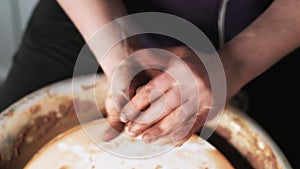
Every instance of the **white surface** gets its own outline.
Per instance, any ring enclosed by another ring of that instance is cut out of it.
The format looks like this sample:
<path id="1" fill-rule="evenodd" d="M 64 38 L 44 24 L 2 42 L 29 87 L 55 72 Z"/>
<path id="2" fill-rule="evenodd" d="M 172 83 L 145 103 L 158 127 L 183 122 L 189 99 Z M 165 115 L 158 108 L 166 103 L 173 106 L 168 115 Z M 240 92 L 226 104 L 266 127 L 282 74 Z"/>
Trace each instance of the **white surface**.
<path id="1" fill-rule="evenodd" d="M 33 158 L 24 169 L 38 169 L 42 168 L 47 169 L 59 168 L 70 169 L 80 169 L 84 168 L 101 169 L 117 169 L 121 168 L 126 169 L 144 168 L 155 169 L 180 169 L 184 168 L 191 169 L 222 169 L 224 168 L 229 169 L 233 168 L 224 156 L 210 144 L 196 136 L 195 135 L 182 146 L 180 147 L 176 147 L 165 153 L 154 157 L 139 159 L 132 159 L 113 155 L 105 151 L 96 145 L 85 133 L 80 126 L 79 126 L 62 134 L 51 141 L 42 148 Z M 136 146 L 144 152 L 150 152 L 154 150 L 153 145 L 144 143 L 143 145 L 137 143 L 135 139 L 128 140 L 120 136 L 116 138 L 118 144 L 111 143 L 111 149 L 116 149 L 121 150 L 129 146 L 129 147 Z M 101 138 L 107 127 L 104 119 L 87 124 L 85 129 L 96 132 L 97 138 Z"/>

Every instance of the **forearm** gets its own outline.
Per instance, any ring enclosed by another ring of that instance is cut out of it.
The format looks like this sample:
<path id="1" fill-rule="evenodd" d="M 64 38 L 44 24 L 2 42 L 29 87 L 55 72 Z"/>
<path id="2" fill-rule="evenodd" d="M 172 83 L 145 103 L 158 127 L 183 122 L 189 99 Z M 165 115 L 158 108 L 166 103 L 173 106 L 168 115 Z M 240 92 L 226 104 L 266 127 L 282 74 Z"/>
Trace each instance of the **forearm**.
<path id="1" fill-rule="evenodd" d="M 92 37 L 94 33 L 100 29 L 101 27 L 115 19 L 127 14 L 126 10 L 121 0 L 65 0 L 57 0 L 58 2 L 70 18 L 82 35 L 86 41 Z"/>
<path id="2" fill-rule="evenodd" d="M 226 73 L 229 90 L 229 95 L 236 92 L 247 83 L 269 68 L 275 63 L 300 45 L 300 3 L 296 0 L 276 0 L 265 12 L 243 31 L 224 46 L 219 53 L 224 66 L 225 72 Z"/>
<path id="3" fill-rule="evenodd" d="M 77 28 L 93 52 L 102 68 L 106 74 L 111 74 L 115 66 L 123 59 L 121 55 L 112 54 L 107 57 L 100 56 L 97 54 L 99 50 L 104 50 L 98 48 L 104 48 L 105 45 L 97 43 L 97 35 L 95 36 L 96 32 L 102 27 L 113 20 L 123 16 L 127 14 L 126 10 L 122 1 L 120 0 L 57 0 L 58 2 L 69 17 Z M 110 37 L 104 39 L 108 40 L 114 41 L 116 39 L 120 39 L 120 31 L 118 27 L 113 27 L 115 28 L 111 29 L 106 34 Z M 129 50 L 122 47 L 118 46 L 112 51 L 113 53 Z"/>

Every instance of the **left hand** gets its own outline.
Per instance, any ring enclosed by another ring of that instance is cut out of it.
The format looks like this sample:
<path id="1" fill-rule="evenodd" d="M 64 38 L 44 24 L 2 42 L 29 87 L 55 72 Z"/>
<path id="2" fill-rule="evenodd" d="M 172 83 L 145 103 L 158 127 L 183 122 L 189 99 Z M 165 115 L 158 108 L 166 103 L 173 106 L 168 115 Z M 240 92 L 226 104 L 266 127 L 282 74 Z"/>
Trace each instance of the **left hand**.
<path id="1" fill-rule="evenodd" d="M 108 81 L 109 86 L 108 91 L 105 102 L 105 104 L 107 115 L 107 121 L 110 126 L 103 136 L 103 141 L 109 141 L 113 139 L 119 135 L 123 130 L 124 126 L 127 121 L 122 122 L 120 119 L 122 118 L 120 111 L 125 104 L 135 95 L 138 88 L 160 73 L 160 71 L 155 69 L 145 69 L 146 65 L 142 63 L 146 63 L 152 62 L 152 54 L 146 50 L 137 50 L 133 49 L 125 50 L 120 50 L 120 49 L 115 52 L 110 52 L 108 58 L 114 58 L 117 54 L 130 55 L 125 52 L 130 50 L 135 51 L 135 54 L 130 57 L 120 57 L 125 59 L 112 65 L 118 65 L 113 68 L 110 66 L 106 66 L 106 68 L 110 68 L 110 70 L 106 70 L 106 74 Z M 157 59 L 154 64 L 161 63 L 164 61 Z M 112 63 L 114 61 L 108 60 Z"/>

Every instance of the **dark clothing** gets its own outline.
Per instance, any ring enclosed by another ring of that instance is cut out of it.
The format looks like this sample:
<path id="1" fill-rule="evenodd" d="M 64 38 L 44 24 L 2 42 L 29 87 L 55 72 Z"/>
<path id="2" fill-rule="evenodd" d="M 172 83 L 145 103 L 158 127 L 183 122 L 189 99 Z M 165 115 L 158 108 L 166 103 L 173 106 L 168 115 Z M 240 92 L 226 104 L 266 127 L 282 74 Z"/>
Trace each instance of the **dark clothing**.
<path id="1" fill-rule="evenodd" d="M 74 65 L 78 55 L 85 42 L 75 27 L 60 7 L 55 0 L 41 0 L 35 9 L 20 46 L 14 57 L 12 68 L 6 81 L 0 91 L 0 110 L 5 108 L 25 95 L 41 87 L 57 81 L 71 77 L 73 74 Z M 248 94 L 250 107 L 248 111 L 251 116 L 264 127 L 267 132 L 271 135 L 281 148 L 296 169 L 296 158 L 295 154 L 297 150 L 296 137 L 297 132 L 293 125 L 298 123 L 295 122 L 297 100 L 291 98 L 292 94 L 299 94 L 299 82 L 296 82 L 294 76 L 299 68 L 299 51 L 295 52 L 281 61 L 272 68 L 254 80 L 243 89 Z M 148 11 L 163 12 L 173 14 L 188 20 L 200 28 L 207 36 L 215 47 L 219 49 L 219 38 L 217 22 L 219 18 L 219 10 L 223 0 L 154 0 L 132 1 L 126 0 L 124 1 L 129 13 L 143 12 Z M 268 0 L 229 0 L 225 17 L 225 41 L 228 41 L 244 29 L 268 7 L 272 1 Z M 161 47 L 175 45 L 178 43 L 171 40 L 160 36 L 152 36 L 151 42 Z"/>
<path id="2" fill-rule="evenodd" d="M 13 65 L 7 79 L 0 92 L 0 110 L 4 108 L 26 94 L 27 94 L 43 86 L 72 76 L 73 68 L 77 56 L 85 42 L 77 30 L 63 11 L 59 6 L 55 0 L 41 0 L 33 12 L 33 14 L 25 32 L 20 46 L 13 59 Z"/>
<path id="3" fill-rule="evenodd" d="M 6 82 L 3 87 L 0 97 L 0 109 L 2 109 L 19 98 L 28 93 L 47 84 L 72 76 L 74 64 L 81 49 L 85 43 L 83 39 L 76 28 L 57 3 L 57 2 L 49 0 L 41 0 L 34 11 L 25 33 L 19 49 L 14 57 L 13 66 Z M 145 12 L 150 11 L 169 13 L 182 17 L 193 23 L 197 26 L 204 32 L 217 49 L 219 44 L 217 23 L 219 10 L 222 0 L 192 0 L 190 4 L 183 0 L 172 1 L 164 0 L 155 0 L 133 1 L 125 0 L 124 2 L 129 13 Z M 225 34 L 226 40 L 229 40 L 251 23 L 259 14 L 263 12 L 270 3 L 269 1 L 250 0 L 243 2 L 236 0 L 231 0 L 228 4 L 225 25 Z M 178 42 L 166 37 L 156 35 L 149 37 L 150 45 L 162 47 L 177 45 Z M 18 75 L 19 72 L 23 75 Z"/>
<path id="4" fill-rule="evenodd" d="M 150 0 L 136 1 L 124 0 L 124 1 L 129 13 L 144 12 L 162 12 L 175 15 L 183 18 L 189 21 L 201 29 L 210 40 L 214 46 L 218 49 L 219 40 L 218 35 L 218 31 L 217 22 L 219 18 L 219 12 L 222 5 L 223 0 L 171 0 Z M 245 28 L 256 18 L 271 4 L 272 0 L 246 0 L 242 1 L 238 0 L 229 0 L 226 11 L 225 20 L 225 37 L 226 41 L 231 39 Z M 162 47 L 173 45 L 176 45 L 176 43 L 164 37 L 159 36 L 155 36 L 155 39 L 153 39 L 153 46 Z"/>

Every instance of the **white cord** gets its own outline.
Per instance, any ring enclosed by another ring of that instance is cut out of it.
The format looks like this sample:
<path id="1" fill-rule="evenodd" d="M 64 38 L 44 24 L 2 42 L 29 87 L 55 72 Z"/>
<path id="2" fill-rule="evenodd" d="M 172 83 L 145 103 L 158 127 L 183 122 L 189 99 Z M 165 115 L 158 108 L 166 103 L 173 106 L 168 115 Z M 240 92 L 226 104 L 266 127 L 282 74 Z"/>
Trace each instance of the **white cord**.
<path id="1" fill-rule="evenodd" d="M 219 48 L 222 48 L 224 46 L 225 40 L 225 21 L 226 11 L 229 0 L 223 0 L 221 5 L 220 8 L 218 18 L 218 27 L 219 43 Z"/>

